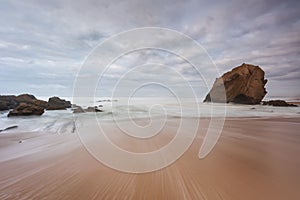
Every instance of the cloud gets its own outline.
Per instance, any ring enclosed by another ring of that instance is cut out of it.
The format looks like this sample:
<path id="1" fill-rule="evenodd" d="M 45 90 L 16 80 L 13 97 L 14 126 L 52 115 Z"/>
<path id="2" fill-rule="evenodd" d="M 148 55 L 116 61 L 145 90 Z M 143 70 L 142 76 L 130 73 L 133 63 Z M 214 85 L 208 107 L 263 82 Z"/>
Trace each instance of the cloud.
<path id="1" fill-rule="evenodd" d="M 261 66 L 267 73 L 269 92 L 273 95 L 286 93 L 286 86 L 290 86 L 287 95 L 293 96 L 298 92 L 300 64 L 300 20 L 300 1 L 259 0 L 201 1 L 192 0 L 186 1 L 177 0 L 173 1 L 141 1 L 137 0 L 129 1 L 113 1 L 81 0 L 77 1 L 65 0 L 42 1 L 32 0 L 25 1 L 9 0 L 1 2 L 0 13 L 0 65 L 1 73 L 0 84 L 5 86 L 0 88 L 0 94 L 25 90 L 40 91 L 29 86 L 44 83 L 49 88 L 57 88 L 57 84 L 66 87 L 60 90 L 63 95 L 72 95 L 72 86 L 77 73 L 86 57 L 97 44 L 120 32 L 135 28 L 153 26 L 174 29 L 191 37 L 205 48 L 217 66 L 221 74 L 244 62 Z M 200 76 L 189 64 L 165 52 L 149 51 L 142 51 L 138 53 L 133 52 L 114 63 L 106 74 L 107 79 L 104 91 L 109 92 L 115 80 L 134 66 L 155 62 L 171 66 L 195 85 L 203 85 L 201 75 L 213 81 L 219 74 L 210 67 L 203 66 Z M 139 72 L 139 77 L 134 79 L 149 79 L 162 76 L 163 68 L 154 68 L 146 73 Z M 185 49 L 190 59 L 201 60 L 192 49 Z M 83 75 L 87 77 L 94 72 L 96 66 L 90 66 L 90 70 L 85 71 Z M 164 45 L 178 45 L 173 38 L 169 38 Z M 51 89 L 47 90 L 42 93 L 51 95 Z M 280 80 L 281 84 L 277 85 L 272 83 Z M 123 48 L 116 44 L 112 48 Z M 179 85 L 175 80 L 174 85 Z"/>

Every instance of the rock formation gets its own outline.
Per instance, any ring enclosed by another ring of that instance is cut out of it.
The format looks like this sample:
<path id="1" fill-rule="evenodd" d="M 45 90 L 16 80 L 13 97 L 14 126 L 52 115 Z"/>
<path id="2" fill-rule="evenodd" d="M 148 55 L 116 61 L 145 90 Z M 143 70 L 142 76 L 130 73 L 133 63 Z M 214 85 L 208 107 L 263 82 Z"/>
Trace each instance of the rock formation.
<path id="1" fill-rule="evenodd" d="M 49 110 L 63 110 L 67 108 L 71 108 L 71 102 L 69 101 L 64 100 L 59 98 L 60 97 L 50 97 L 48 101 L 48 105 L 46 109 Z"/>
<path id="2" fill-rule="evenodd" d="M 244 104 L 259 104 L 266 94 L 266 90 L 264 87 L 268 80 L 264 79 L 265 72 L 258 66 L 243 63 L 243 64 L 222 75 L 221 77 L 216 79 L 210 91 L 204 100 L 204 102 L 224 102 L 228 103 L 230 102 Z"/>
<path id="3" fill-rule="evenodd" d="M 28 94 L 23 94 L 16 96 L 12 95 L 8 95 L 0 96 L 0 111 L 5 110 L 13 109 L 17 107 L 20 103 L 29 103 L 40 107 L 45 108 L 48 106 L 48 102 L 41 100 L 36 99 L 36 97 L 32 95 Z"/>
<path id="4" fill-rule="evenodd" d="M 38 100 L 33 100 L 31 103 L 35 105 L 44 108 L 42 109 L 46 109 L 48 106 L 48 102 L 46 101 L 40 100 L 36 99 Z"/>
<path id="5" fill-rule="evenodd" d="M 16 100 L 16 96 L 12 95 L 0 95 L 0 111 L 12 109 L 16 107 L 19 103 Z"/>
<path id="6" fill-rule="evenodd" d="M 263 102 L 262 101 L 263 105 L 268 105 L 280 107 L 298 107 L 298 106 L 294 104 L 290 104 L 283 100 L 272 100 L 268 101 L 264 101 Z"/>
<path id="7" fill-rule="evenodd" d="M 89 107 L 85 109 L 82 108 L 82 107 L 75 105 L 74 107 L 73 105 L 72 111 L 73 109 L 73 113 L 78 113 L 93 112 L 104 112 L 96 107 L 98 106 L 93 107 Z"/>
<path id="8" fill-rule="evenodd" d="M 11 95 L 6 95 L 0 96 L 0 111 L 13 109 L 15 110 L 10 111 L 8 115 L 9 116 L 33 115 L 39 115 L 43 114 L 44 110 L 44 109 L 51 110 L 60 110 L 68 108 L 72 107 L 71 106 L 71 102 L 69 101 L 64 100 L 57 97 L 53 97 L 49 98 L 49 102 L 37 99 L 34 95 L 28 94 L 22 94 L 17 96 Z"/>
<path id="9" fill-rule="evenodd" d="M 35 100 L 37 100 L 35 96 L 30 94 L 22 94 L 17 96 L 16 97 L 16 101 L 20 103 L 30 103 Z"/>
<path id="10" fill-rule="evenodd" d="M 33 95 L 29 94 L 21 94 L 16 97 L 16 101 L 20 104 L 21 103 L 26 103 L 35 105 L 43 108 L 44 109 L 48 106 L 48 102 L 46 101 L 35 99 L 37 98 Z"/>
<path id="11" fill-rule="evenodd" d="M 85 108 L 85 112 L 103 112 L 103 111 L 99 109 L 95 106 L 96 107 L 88 107 L 86 110 Z"/>
<path id="12" fill-rule="evenodd" d="M 40 107 L 30 103 L 20 103 L 18 106 L 8 113 L 8 117 L 15 116 L 19 116 L 36 115 L 42 115 L 44 113 L 44 109 Z"/>

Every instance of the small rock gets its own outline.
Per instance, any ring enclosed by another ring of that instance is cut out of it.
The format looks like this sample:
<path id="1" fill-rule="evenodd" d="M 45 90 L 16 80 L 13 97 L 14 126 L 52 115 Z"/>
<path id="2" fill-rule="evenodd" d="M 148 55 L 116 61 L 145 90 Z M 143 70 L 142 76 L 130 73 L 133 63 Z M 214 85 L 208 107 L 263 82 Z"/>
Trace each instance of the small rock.
<path id="1" fill-rule="evenodd" d="M 0 130 L 0 132 L 12 129 L 19 127 L 16 125 L 12 125 L 14 126 L 10 126 L 4 129 Z"/>
<path id="2" fill-rule="evenodd" d="M 95 106 L 96 107 L 89 107 L 86 109 L 84 110 L 87 112 L 103 112 L 103 111 L 99 109 Z"/>
<path id="3" fill-rule="evenodd" d="M 282 100 L 271 100 L 269 101 L 264 101 L 263 100 L 262 105 L 267 105 L 279 107 L 299 107 L 296 105 L 287 103 L 286 101 Z"/>
<path id="4" fill-rule="evenodd" d="M 69 101 L 63 100 L 65 99 L 61 99 L 58 97 L 50 97 L 48 101 L 48 105 L 46 109 L 49 110 L 65 110 L 67 108 L 71 108 L 71 102 Z"/>
<path id="5" fill-rule="evenodd" d="M 96 107 L 98 106 L 93 107 L 89 107 L 85 109 L 84 109 L 79 106 L 77 106 L 71 110 L 73 110 L 73 113 L 78 113 L 93 112 L 104 112 Z"/>
<path id="6" fill-rule="evenodd" d="M 74 107 L 76 108 L 72 108 L 74 114 L 75 113 L 84 113 L 85 112 L 84 109 L 79 106 Z"/>

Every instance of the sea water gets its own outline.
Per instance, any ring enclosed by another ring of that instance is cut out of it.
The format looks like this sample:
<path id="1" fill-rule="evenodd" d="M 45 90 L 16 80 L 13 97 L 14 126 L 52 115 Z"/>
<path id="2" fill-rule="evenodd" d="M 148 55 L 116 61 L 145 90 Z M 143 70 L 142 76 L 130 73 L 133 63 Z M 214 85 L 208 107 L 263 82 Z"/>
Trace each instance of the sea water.
<path id="1" fill-rule="evenodd" d="M 106 122 L 113 122 L 116 120 L 120 120 L 144 118 L 156 118 L 160 117 L 181 118 L 209 117 L 234 117 L 238 118 L 243 117 L 300 117 L 300 107 L 278 107 L 258 105 L 221 104 L 219 103 L 203 103 L 201 99 L 187 99 L 165 98 L 147 98 L 116 98 L 112 99 L 108 98 L 65 98 L 82 107 L 96 106 L 104 112 L 90 113 L 83 113 L 73 114 L 72 109 L 62 110 L 47 111 L 41 116 L 37 116 L 7 117 L 8 111 L 4 111 L 0 112 L 0 130 L 16 125 L 18 128 L 0 132 L 2 134 L 12 131 L 28 132 L 29 131 L 38 131 L 42 133 L 72 133 L 76 129 L 74 121 L 79 118 L 87 119 L 96 117 L 98 121 L 105 123 Z"/>

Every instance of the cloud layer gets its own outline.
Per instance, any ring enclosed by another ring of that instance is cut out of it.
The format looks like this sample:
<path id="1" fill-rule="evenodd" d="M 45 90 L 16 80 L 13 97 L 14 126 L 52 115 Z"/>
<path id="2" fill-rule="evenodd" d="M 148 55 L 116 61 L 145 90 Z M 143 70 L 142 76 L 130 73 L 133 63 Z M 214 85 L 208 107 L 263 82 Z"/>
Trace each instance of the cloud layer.
<path id="1" fill-rule="evenodd" d="M 270 96 L 300 96 L 299 88 L 300 82 L 300 1 L 259 0 L 199 1 L 141 1 L 137 0 L 129 1 L 89 1 L 83 0 L 75 1 L 67 0 L 41 1 L 33 0 L 23 1 L 11 0 L 1 2 L 0 9 L 0 62 L 1 74 L 0 79 L 1 87 L 0 94 L 31 92 L 39 96 L 59 95 L 64 96 L 71 96 L 73 83 L 81 64 L 92 49 L 100 42 L 120 32 L 135 28 L 146 27 L 160 27 L 172 29 L 183 33 L 193 38 L 205 48 L 218 68 L 220 74 L 244 62 L 259 65 L 264 69 L 269 80 L 267 87 Z M 110 84 L 121 74 L 137 63 L 142 64 L 152 61 L 159 57 L 163 58 L 163 64 L 170 65 L 186 77 L 192 83 L 199 86 L 199 76 L 184 62 L 172 58 L 169 54 L 147 51 L 143 51 L 136 54 L 130 55 L 121 59 L 112 66 L 109 72 L 103 95 L 109 94 Z M 161 70 L 156 66 L 152 70 L 139 71 L 138 79 L 148 78 L 153 74 L 155 80 L 155 75 Z M 207 92 L 207 88 L 200 88 L 203 94 Z M 180 81 L 173 80 L 172 84 L 180 84 Z M 212 79 L 220 75 L 216 74 Z"/>

